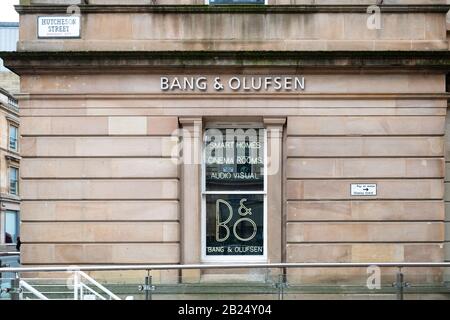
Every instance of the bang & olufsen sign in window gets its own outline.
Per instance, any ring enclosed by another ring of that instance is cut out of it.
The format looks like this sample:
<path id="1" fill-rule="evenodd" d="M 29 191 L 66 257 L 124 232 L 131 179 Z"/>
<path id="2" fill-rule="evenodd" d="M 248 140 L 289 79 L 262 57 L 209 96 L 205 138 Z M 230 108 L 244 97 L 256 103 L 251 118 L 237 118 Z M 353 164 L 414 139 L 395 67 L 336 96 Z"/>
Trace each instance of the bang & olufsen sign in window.
<path id="1" fill-rule="evenodd" d="M 202 258 L 207 261 L 253 261 L 266 259 L 266 180 L 265 176 L 266 168 L 266 134 L 264 129 L 259 127 L 231 128 L 216 128 L 206 128 L 204 135 L 202 202 L 203 229 Z"/>

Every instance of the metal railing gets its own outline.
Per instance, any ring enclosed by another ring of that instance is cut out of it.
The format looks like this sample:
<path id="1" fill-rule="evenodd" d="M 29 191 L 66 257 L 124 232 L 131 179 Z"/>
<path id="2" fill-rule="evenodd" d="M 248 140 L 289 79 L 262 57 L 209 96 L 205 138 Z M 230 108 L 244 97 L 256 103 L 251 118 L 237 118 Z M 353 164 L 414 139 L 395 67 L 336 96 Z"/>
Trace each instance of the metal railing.
<path id="1" fill-rule="evenodd" d="M 0 273 L 5 272 L 14 272 L 18 273 L 29 272 L 58 272 L 85 271 L 115 271 L 138 270 L 171 270 L 198 269 L 202 270 L 207 269 L 271 269 L 298 268 L 366 268 L 372 266 L 377 266 L 381 268 L 389 267 L 393 268 L 397 268 L 442 267 L 450 267 L 450 262 L 382 262 L 348 263 L 337 263 L 334 262 L 330 263 L 234 263 L 212 264 L 176 264 L 130 265 L 100 265 L 78 266 L 33 267 L 22 267 L 0 268 Z"/>
<path id="2" fill-rule="evenodd" d="M 0 268 L 0 275 L 3 273 L 13 273 L 19 280 L 21 274 L 31 273 L 62 272 L 68 272 L 73 273 L 74 278 L 73 283 L 73 298 L 76 300 L 83 299 L 85 293 L 92 294 L 101 299 L 106 301 L 105 297 L 82 282 L 80 278 L 83 278 L 111 300 L 120 300 L 120 297 L 85 273 L 92 271 L 147 271 L 144 284 L 139 286 L 139 291 L 144 292 L 146 299 L 151 298 L 151 294 L 155 289 L 149 272 L 160 270 L 193 270 L 252 269 L 279 270 L 279 279 L 275 286 L 278 290 L 278 297 L 282 300 L 286 287 L 286 270 L 291 269 L 332 268 L 367 268 L 375 266 L 379 268 L 392 268 L 397 269 L 395 276 L 395 281 L 392 285 L 393 292 L 396 294 L 397 299 L 402 300 L 404 297 L 404 290 L 410 286 L 405 280 L 404 268 L 450 268 L 450 262 L 376 262 L 354 263 L 341 263 L 333 262 L 331 263 L 241 263 L 219 264 L 190 264 L 180 265 L 169 264 L 135 265 L 100 265 L 78 266 L 26 267 L 16 267 Z M 446 287 L 445 294 L 450 294 L 450 287 Z"/>
<path id="3" fill-rule="evenodd" d="M 14 98 L 8 97 L 8 106 L 14 110 L 18 112 L 19 110 L 18 104 L 18 100 Z"/>
<path id="4" fill-rule="evenodd" d="M 71 293 L 73 300 L 84 300 L 89 295 L 95 299 L 106 300 L 121 300 L 121 298 L 116 295 L 104 286 L 85 273 L 77 270 L 78 271 L 73 271 L 71 285 L 66 287 L 71 287 L 72 291 L 52 291 L 47 294 L 67 294 Z M 44 279 L 35 279 L 31 278 L 26 280 L 18 278 L 19 273 L 16 273 L 16 278 L 10 278 L 12 284 L 18 283 L 17 288 L 13 293 L 15 293 L 19 300 L 32 299 L 27 295 L 31 294 L 32 298 L 36 298 L 42 300 L 50 300 L 49 297 L 39 290 L 41 287 L 46 285 L 38 284 L 33 285 L 28 281 L 39 280 L 46 280 Z M 50 285 L 53 287 L 60 287 L 60 285 Z M 9 293 L 12 290 L 5 290 Z"/>
<path id="5" fill-rule="evenodd" d="M 25 281 L 24 280 L 20 280 L 19 282 L 19 286 L 20 290 L 21 300 L 23 300 L 23 288 L 27 289 L 28 291 L 41 300 L 49 300 L 47 297 L 32 286 Z"/>
<path id="6" fill-rule="evenodd" d="M 20 255 L 20 252 L 0 252 L 0 256 L 16 256 Z"/>
<path id="7" fill-rule="evenodd" d="M 18 100 L 7 91 L 2 88 L 0 88 L 0 103 L 16 112 L 19 112 L 18 101 Z"/>
<path id="8" fill-rule="evenodd" d="M 91 284 L 99 289 L 109 297 L 109 300 L 121 300 L 120 298 L 98 282 L 91 277 L 85 273 L 81 271 L 74 271 L 74 300 L 84 300 L 84 290 L 86 290 L 102 300 L 107 300 L 105 297 L 82 282 L 83 279 L 87 280 Z"/>

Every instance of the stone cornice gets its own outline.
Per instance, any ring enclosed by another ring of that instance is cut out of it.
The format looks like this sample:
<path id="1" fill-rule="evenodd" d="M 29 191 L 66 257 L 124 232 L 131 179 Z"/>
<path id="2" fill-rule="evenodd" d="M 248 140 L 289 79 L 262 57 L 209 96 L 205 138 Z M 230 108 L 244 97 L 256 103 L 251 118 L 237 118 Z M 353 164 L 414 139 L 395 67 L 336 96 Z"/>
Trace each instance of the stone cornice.
<path id="1" fill-rule="evenodd" d="M 287 119 L 286 117 L 265 117 L 263 118 L 263 122 L 265 125 L 276 126 L 282 126 L 286 123 Z"/>
<path id="2" fill-rule="evenodd" d="M 300 95 L 295 93 L 256 94 L 246 93 L 223 94 L 211 93 L 199 93 L 159 94 L 137 93 L 122 94 L 100 93 L 96 94 L 76 93 L 49 93 L 45 94 L 33 93 L 23 93 L 18 95 L 19 101 L 28 100 L 87 100 L 85 99 L 96 100 L 110 99 L 119 100 L 149 100 L 153 99 L 164 100 L 196 100 L 206 98 L 212 100 L 253 99 L 260 99 L 289 100 L 293 99 L 297 100 L 301 99 L 308 100 L 351 100 L 355 99 L 360 100 L 362 99 L 367 100 L 412 100 L 433 100 L 450 99 L 450 94 L 444 93 L 383 93 L 361 92 L 356 94 L 342 93 L 305 93 Z"/>
<path id="3" fill-rule="evenodd" d="M 222 13 L 255 13 L 259 14 L 274 13 L 317 13 L 321 12 L 334 13 L 348 13 L 352 12 L 357 13 L 366 13 L 369 5 L 363 5 L 264 5 L 218 5 L 214 6 L 202 5 L 78 5 L 82 13 L 90 14 L 95 13 L 160 13 L 164 14 L 171 13 L 188 13 L 192 14 L 199 13 L 205 14 Z M 381 12 L 392 13 L 445 13 L 450 10 L 450 5 L 380 5 Z M 67 5 L 19 5 L 14 7 L 19 14 L 65 14 L 67 10 Z"/>
<path id="4" fill-rule="evenodd" d="M 184 69 L 195 70 L 207 73 L 222 71 L 236 72 L 264 67 L 281 69 L 285 68 L 288 73 L 295 73 L 310 70 L 316 72 L 324 71 L 329 72 L 336 70 L 340 72 L 349 71 L 369 70 L 387 72 L 408 72 L 408 70 L 431 70 L 445 72 L 450 72 L 450 51 L 304 51 L 300 52 L 256 51 L 224 52 L 205 51 L 131 52 L 103 52 L 99 51 L 83 52 L 64 52 L 0 52 L 0 57 L 4 59 L 6 67 L 18 74 L 63 73 L 120 73 L 159 72 L 170 69 L 174 72 L 183 72 Z"/>
<path id="5" fill-rule="evenodd" d="M 192 125 L 201 124 L 202 122 L 202 117 L 179 117 L 178 121 L 179 121 L 180 124 L 185 125 Z"/>
<path id="6" fill-rule="evenodd" d="M 2 103 L 0 103 L 0 109 L 2 109 L 9 113 L 10 113 L 18 117 L 19 116 L 19 112 L 18 109 L 14 109 L 11 107 Z"/>
<path id="7" fill-rule="evenodd" d="M 11 93 L 4 89 L 0 87 L 0 94 L 2 94 L 9 98 L 14 99 L 16 98 L 11 94 Z"/>
<path id="8" fill-rule="evenodd" d="M 5 193 L 1 193 L 0 196 L 0 202 L 7 202 L 20 203 L 21 198 L 18 196 Z"/>

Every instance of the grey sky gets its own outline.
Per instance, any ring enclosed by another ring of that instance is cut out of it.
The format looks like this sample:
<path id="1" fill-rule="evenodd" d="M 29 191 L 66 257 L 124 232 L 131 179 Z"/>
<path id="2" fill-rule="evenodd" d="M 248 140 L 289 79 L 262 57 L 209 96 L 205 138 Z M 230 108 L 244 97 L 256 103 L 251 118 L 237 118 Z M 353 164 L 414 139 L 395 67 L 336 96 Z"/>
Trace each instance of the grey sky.
<path id="1" fill-rule="evenodd" d="M 0 0 L 0 22 L 18 22 L 19 18 L 19 17 L 15 10 L 13 6 L 19 3 L 19 0 Z"/>

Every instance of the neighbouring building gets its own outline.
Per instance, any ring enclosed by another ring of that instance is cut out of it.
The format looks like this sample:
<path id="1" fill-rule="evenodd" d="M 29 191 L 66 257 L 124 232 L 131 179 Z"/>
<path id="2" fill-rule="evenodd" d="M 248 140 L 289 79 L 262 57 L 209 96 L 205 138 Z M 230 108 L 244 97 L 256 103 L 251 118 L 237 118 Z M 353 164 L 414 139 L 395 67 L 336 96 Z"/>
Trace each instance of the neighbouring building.
<path id="1" fill-rule="evenodd" d="M 20 162 L 19 147 L 19 111 L 16 99 L 4 89 L 0 88 L 0 209 L 0 251 L 15 252 L 20 229 L 20 208 L 19 185 L 19 166 Z"/>
<path id="2" fill-rule="evenodd" d="M 20 15 L 20 37 L 16 53 L 1 53 L 6 66 L 22 77 L 19 98 L 21 122 L 21 261 L 24 265 L 123 264 L 182 264 L 246 262 L 440 262 L 450 260 L 444 201 L 449 195 L 445 178 L 447 101 L 446 82 L 450 59 L 446 19 L 450 6 L 440 0 L 390 0 L 377 7 L 368 7 L 378 1 L 293 1 L 273 0 L 249 6 L 206 5 L 201 1 L 132 1 L 93 0 L 74 8 L 80 1 L 28 1 L 16 7 Z M 287 270 L 288 282 L 337 283 L 367 275 L 364 269 L 331 269 Z M 265 279 L 263 271 L 212 271 L 184 270 L 179 281 L 207 281 L 211 279 Z M 406 269 L 409 278 L 428 283 L 444 283 L 441 269 Z M 163 273 L 166 278 L 178 279 L 177 271 Z M 392 282 L 393 272 L 387 272 L 383 281 Z"/>
<path id="3" fill-rule="evenodd" d="M 0 22 L 0 51 L 15 51 L 19 37 L 19 24 L 11 22 Z M 15 74 L 3 66 L 3 62 L 0 58 L 0 87 L 6 90 L 12 94 L 17 94 L 20 90 L 19 76 Z"/>
<path id="4" fill-rule="evenodd" d="M 17 101 L 13 94 L 19 93 L 20 89 L 19 76 L 15 74 L 3 66 L 3 62 L 0 58 L 0 168 L 0 251 L 12 252 L 16 251 L 16 243 L 19 235 L 20 223 L 20 203 L 18 183 L 19 179 L 19 165 L 20 161 L 19 150 L 19 113 Z M 19 23 L 0 22 L 0 51 L 15 51 L 19 35 Z"/>

